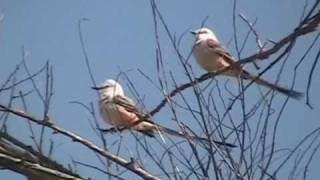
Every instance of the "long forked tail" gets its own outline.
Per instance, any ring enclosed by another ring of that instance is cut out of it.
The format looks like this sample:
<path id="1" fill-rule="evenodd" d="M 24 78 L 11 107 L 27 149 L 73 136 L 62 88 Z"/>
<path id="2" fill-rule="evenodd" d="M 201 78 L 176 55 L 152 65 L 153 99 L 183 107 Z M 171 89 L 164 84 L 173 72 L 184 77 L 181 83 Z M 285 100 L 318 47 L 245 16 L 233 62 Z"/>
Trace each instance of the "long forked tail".
<path id="1" fill-rule="evenodd" d="M 275 90 L 287 96 L 298 100 L 302 98 L 304 95 L 303 93 L 278 86 L 277 85 L 267 81 L 268 80 L 265 80 L 256 76 L 252 75 L 248 72 L 244 70 L 243 69 L 241 74 L 242 75 L 240 75 L 242 79 L 252 80 L 256 83 L 260 85 L 265 86 L 273 90 Z"/>
<path id="2" fill-rule="evenodd" d="M 214 143 L 220 146 L 232 147 L 231 148 L 237 147 L 236 145 L 224 142 L 212 140 L 214 141 L 212 141 L 206 138 L 193 136 L 189 136 L 185 134 L 182 132 L 178 131 L 168 128 L 161 126 L 152 121 L 148 120 L 143 120 L 145 121 L 138 121 L 133 124 L 132 125 L 134 129 L 150 137 L 154 137 L 155 133 L 157 133 L 158 132 L 160 136 L 164 143 L 165 143 L 165 141 L 162 135 L 162 132 L 175 136 L 184 138 L 188 138 L 193 141 L 199 141 L 207 144 L 212 143 Z"/>
<path id="3" fill-rule="evenodd" d="M 167 133 L 167 134 L 175 136 L 184 138 L 188 138 L 193 141 L 200 141 L 206 143 L 211 143 L 209 142 L 213 143 L 212 142 L 218 145 L 219 146 L 224 146 L 233 148 L 237 147 L 236 145 L 229 143 L 227 143 L 219 141 L 214 141 L 216 140 L 210 141 L 209 139 L 201 137 L 192 136 L 188 136 L 186 135 L 182 132 L 177 131 L 172 129 L 160 126 L 156 127 L 162 132 Z"/>

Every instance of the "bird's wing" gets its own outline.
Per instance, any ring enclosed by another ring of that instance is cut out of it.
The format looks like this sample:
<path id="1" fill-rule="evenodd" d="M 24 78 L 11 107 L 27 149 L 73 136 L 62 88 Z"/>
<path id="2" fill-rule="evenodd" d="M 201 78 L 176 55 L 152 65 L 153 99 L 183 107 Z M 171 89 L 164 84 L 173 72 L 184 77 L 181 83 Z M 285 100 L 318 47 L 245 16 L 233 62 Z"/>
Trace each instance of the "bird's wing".
<path id="1" fill-rule="evenodd" d="M 131 99 L 125 96 L 123 96 L 117 95 L 112 98 L 112 102 L 118 106 L 119 106 L 118 110 L 121 115 L 121 118 L 130 120 L 134 120 L 129 122 L 129 123 L 123 127 L 118 129 L 121 130 L 129 129 L 132 127 L 136 130 L 150 137 L 154 137 L 154 133 L 155 127 L 154 122 L 151 121 L 147 118 L 146 118 L 145 114 L 140 111 L 139 110 Z"/>
<path id="2" fill-rule="evenodd" d="M 113 101 L 115 104 L 120 105 L 120 106 L 126 108 L 124 109 L 130 112 L 132 112 L 136 114 L 139 113 L 139 112 L 134 103 L 131 99 L 125 96 L 116 95 L 115 97 L 114 95 Z"/>
<path id="3" fill-rule="evenodd" d="M 223 58 L 228 64 L 232 65 L 235 65 L 236 64 L 234 59 L 232 55 L 224 49 L 220 43 L 215 41 L 216 40 L 209 39 L 205 41 L 207 42 L 206 43 L 208 47 L 210 50 L 211 51 L 215 53 L 220 55 L 221 56 L 225 58 Z"/>
<path id="4" fill-rule="evenodd" d="M 128 98 L 129 97 L 123 96 L 118 95 L 113 98 L 113 102 L 118 105 L 122 107 L 127 111 L 131 113 L 133 113 L 138 117 L 140 121 L 147 121 L 153 124 L 155 123 L 148 119 L 146 115 L 137 108 L 132 99 Z"/>

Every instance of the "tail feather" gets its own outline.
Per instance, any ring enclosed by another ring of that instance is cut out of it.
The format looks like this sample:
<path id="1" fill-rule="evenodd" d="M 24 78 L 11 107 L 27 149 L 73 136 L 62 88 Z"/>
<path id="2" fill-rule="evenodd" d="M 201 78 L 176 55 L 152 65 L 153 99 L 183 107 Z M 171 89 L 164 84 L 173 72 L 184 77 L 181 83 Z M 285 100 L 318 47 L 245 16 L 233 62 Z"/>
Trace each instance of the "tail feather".
<path id="1" fill-rule="evenodd" d="M 190 136 L 186 137 L 186 135 L 182 132 L 178 131 L 158 125 L 151 121 L 141 121 L 136 123 L 139 123 L 135 125 L 134 124 L 133 128 L 141 133 L 150 137 L 154 137 L 156 132 L 159 132 L 159 134 L 164 142 L 165 144 L 165 141 L 161 134 L 161 132 L 167 133 L 167 134 L 179 137 L 185 138 L 189 138 L 193 141 L 200 141 L 206 143 L 212 143 L 212 142 L 220 146 L 224 146 L 233 148 L 238 146 L 232 144 L 219 141 L 211 141 L 206 138 L 198 137 L 194 136 Z"/>
<path id="2" fill-rule="evenodd" d="M 216 140 L 211 141 L 206 138 L 200 137 L 190 136 L 187 138 L 189 138 L 194 141 L 199 141 L 203 142 L 208 143 L 212 142 L 220 146 L 225 146 L 233 148 L 238 146 L 235 145 L 230 143 L 227 143 L 219 141 L 214 141 Z M 167 133 L 167 134 L 175 136 L 180 137 L 186 138 L 186 135 L 182 132 L 170 129 L 170 128 L 163 127 L 159 127 L 158 129 L 163 132 Z"/>
<path id="3" fill-rule="evenodd" d="M 143 134 L 149 137 L 155 137 L 155 131 L 152 129 L 146 129 L 142 130 L 136 130 Z"/>
<path id="4" fill-rule="evenodd" d="M 249 80 L 253 80 L 256 83 L 260 85 L 265 86 L 273 90 L 275 90 L 285 95 L 298 100 L 302 98 L 304 95 L 303 93 L 293 90 L 278 86 L 277 85 L 267 81 L 268 80 L 265 80 L 256 76 L 252 75 L 248 72 L 242 69 L 241 78 Z"/>

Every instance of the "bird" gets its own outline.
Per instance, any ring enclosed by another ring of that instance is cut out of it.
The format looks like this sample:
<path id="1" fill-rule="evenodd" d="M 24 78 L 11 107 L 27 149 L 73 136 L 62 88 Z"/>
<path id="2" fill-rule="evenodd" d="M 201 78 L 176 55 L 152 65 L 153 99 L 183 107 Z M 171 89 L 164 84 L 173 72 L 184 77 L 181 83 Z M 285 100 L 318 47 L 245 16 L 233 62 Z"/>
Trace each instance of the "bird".
<path id="1" fill-rule="evenodd" d="M 194 141 L 201 141 L 207 143 L 210 141 L 206 138 L 199 137 L 193 136 L 186 136 L 185 133 L 168 128 L 161 126 L 153 121 L 148 114 L 144 113 L 138 109 L 133 100 L 127 96 L 126 96 L 122 87 L 118 82 L 112 79 L 107 79 L 98 87 L 91 87 L 95 90 L 98 90 L 99 98 L 98 103 L 100 111 L 101 116 L 104 121 L 119 130 L 131 129 L 139 132 L 149 137 L 155 137 L 155 134 L 163 132 L 174 136 L 186 138 L 186 137 Z M 216 141 L 211 141 L 220 146 L 232 147 L 236 147 L 236 145 L 224 142 Z"/>
<path id="2" fill-rule="evenodd" d="M 300 99 L 303 97 L 303 93 L 283 87 L 277 85 L 259 77 L 254 75 L 242 68 L 240 64 L 236 63 L 235 59 L 221 44 L 214 32 L 208 28 L 204 27 L 191 31 L 195 38 L 193 49 L 193 54 L 197 62 L 205 71 L 210 72 L 215 72 L 221 70 L 225 68 L 230 67 L 228 70 L 223 72 L 222 74 L 230 77 L 239 78 L 246 80 L 251 80 L 256 83 L 260 85 L 264 86 L 281 93 L 289 97 L 296 99 Z"/>

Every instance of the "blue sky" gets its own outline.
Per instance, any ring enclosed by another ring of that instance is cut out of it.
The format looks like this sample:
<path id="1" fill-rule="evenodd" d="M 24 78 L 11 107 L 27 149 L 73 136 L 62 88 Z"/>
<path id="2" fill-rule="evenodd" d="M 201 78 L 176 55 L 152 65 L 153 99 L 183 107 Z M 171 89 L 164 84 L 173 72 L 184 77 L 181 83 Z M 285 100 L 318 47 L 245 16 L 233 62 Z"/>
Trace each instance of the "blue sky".
<path id="1" fill-rule="evenodd" d="M 78 31 L 78 21 L 83 18 L 90 19 L 82 25 L 87 49 L 95 79 L 99 83 L 108 78 L 115 78 L 120 70 L 127 71 L 130 77 L 145 100 L 145 104 L 149 110 L 156 106 L 162 98 L 161 94 L 137 71 L 139 69 L 152 78 L 156 80 L 155 41 L 151 7 L 149 1 L 111 0 L 112 1 L 58 0 L 53 1 L 43 0 L 20 1 L 16 0 L 0 0 L 0 14 L 4 15 L 0 26 L 0 77 L 7 77 L 21 59 L 21 49 L 23 45 L 28 53 L 27 62 L 31 70 L 35 71 L 44 65 L 48 58 L 53 66 L 54 78 L 54 94 L 50 114 L 57 122 L 61 126 L 95 142 L 99 142 L 91 130 L 87 120 L 91 116 L 78 106 L 68 103 L 72 101 L 78 101 L 86 103 L 96 102 L 96 94 L 90 89 L 91 85 L 81 49 Z M 196 3 L 190 0 L 180 1 L 170 1 L 157 1 L 161 11 L 171 32 L 178 36 L 187 30 L 199 27 L 203 19 L 207 16 L 206 26 L 214 28 L 221 41 L 229 48 L 231 52 L 235 52 L 234 44 L 227 45 L 233 36 L 232 23 L 232 0 L 218 1 L 207 0 Z M 276 40 L 292 31 L 297 24 L 303 7 L 303 0 L 284 0 L 254 1 L 244 0 L 238 2 L 237 13 L 241 13 L 251 20 L 258 18 L 257 30 L 263 39 L 269 39 Z M 301 101 L 290 100 L 288 108 L 284 113 L 280 126 L 279 141 L 291 146 L 298 142 L 303 136 L 318 125 L 319 105 L 319 96 L 320 86 L 314 82 L 320 81 L 318 70 L 316 72 L 311 92 L 312 102 L 315 108 L 311 110 Z M 70 161 L 71 154 L 81 161 L 93 163 L 97 161 L 95 155 L 82 148 L 78 145 L 60 136 L 55 136 L 58 146 L 54 157 L 64 162 Z M 160 30 L 163 54 L 168 69 L 175 71 L 176 78 L 181 82 L 188 82 L 178 62 L 174 51 L 163 31 Z M 280 84 L 291 86 L 292 68 L 302 55 L 303 51 L 312 40 L 314 34 L 302 38 L 299 42 L 290 58 L 289 68 L 281 79 Z M 309 71 L 314 54 L 310 54 L 309 59 L 298 72 L 301 76 L 297 79 L 296 90 L 305 91 L 307 77 L 304 73 Z M 17 137 L 23 138 L 28 134 L 25 127 L 21 127 L 21 122 L 17 120 L 9 123 L 9 131 Z M 31 112 L 36 115 L 42 114 L 36 109 L 41 106 L 40 101 L 31 96 L 28 102 Z M 182 41 L 183 43 L 182 52 L 189 52 L 192 44 L 192 36 L 185 36 Z M 245 57 L 257 52 L 253 39 L 241 56 Z M 238 19 L 239 29 L 239 40 L 243 39 L 246 31 L 242 22 Z M 5 171 L 0 171 L 0 176 L 4 179 L 21 177 Z M 98 178 L 103 177 L 89 170 L 82 170 L 81 174 Z M 204 72 L 193 62 L 192 67 L 198 76 Z M 156 119 L 165 119 L 170 117 L 164 113 L 156 114 Z M 44 87 L 44 79 L 36 79 L 38 87 Z M 272 71 L 263 77 L 275 79 Z M 317 178 L 315 169 L 311 167 L 310 174 Z M 320 166 L 319 162 L 314 162 L 313 167 Z M 0 97 L 0 101 L 5 101 L 5 97 Z M 19 88 L 31 88 L 26 85 Z M 171 124 L 168 120 L 162 124 Z M 5 79 L 1 78 L 0 83 Z M 252 88 L 254 92 L 257 88 Z M 126 140 L 130 140 L 130 136 Z"/>

